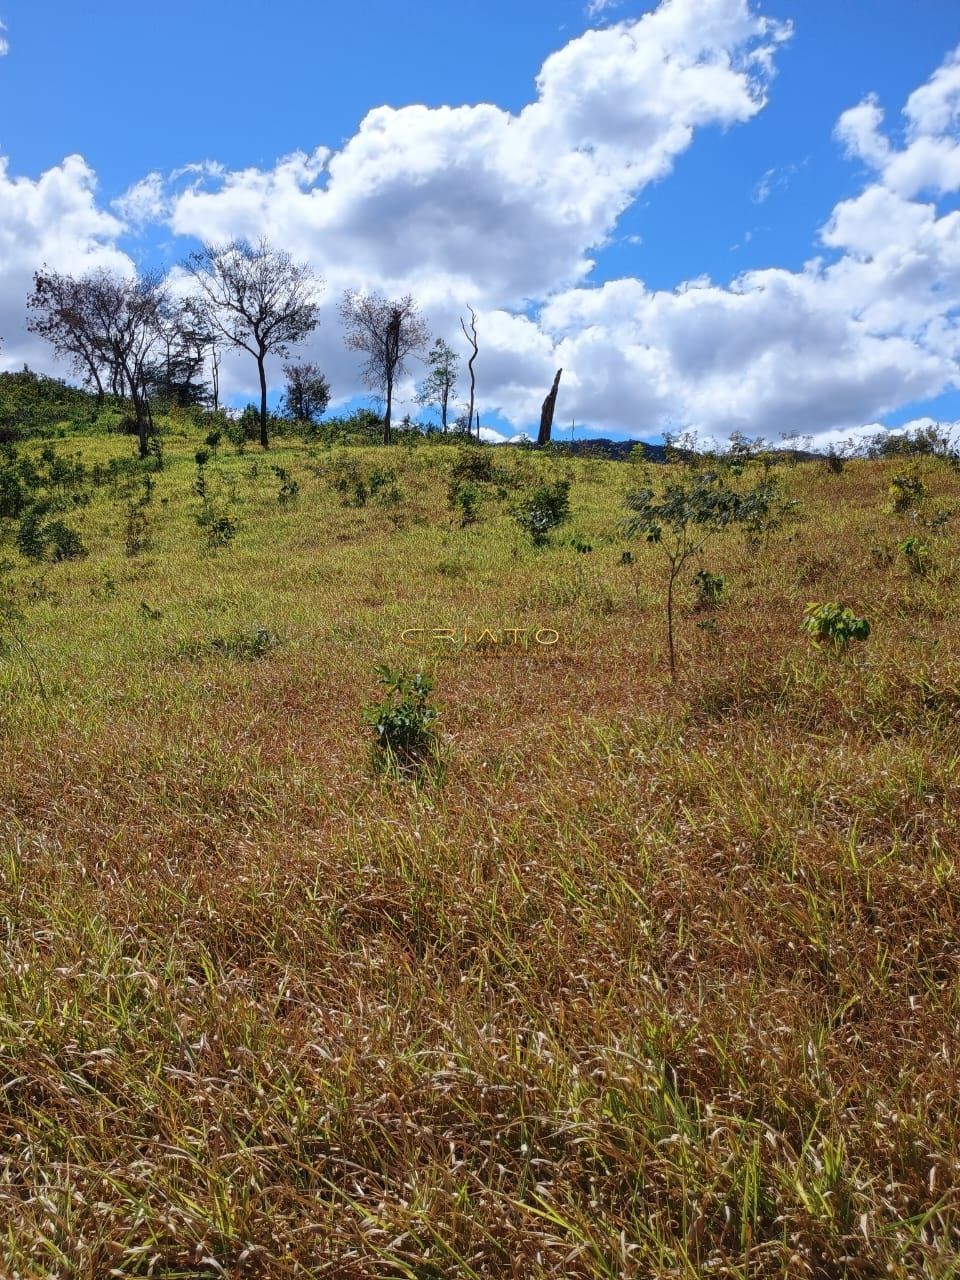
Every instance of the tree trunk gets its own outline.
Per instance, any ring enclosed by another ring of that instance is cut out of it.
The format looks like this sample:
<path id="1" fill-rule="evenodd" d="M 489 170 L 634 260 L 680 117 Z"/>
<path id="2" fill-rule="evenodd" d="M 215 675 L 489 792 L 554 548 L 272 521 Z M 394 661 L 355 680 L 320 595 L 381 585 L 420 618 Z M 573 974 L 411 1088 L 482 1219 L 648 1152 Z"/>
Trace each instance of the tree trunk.
<path id="1" fill-rule="evenodd" d="M 476 313 L 469 307 L 471 318 L 471 329 L 469 334 L 462 318 L 460 319 L 461 327 L 466 338 L 471 345 L 472 353 L 468 363 L 468 367 L 470 378 L 470 397 L 466 427 L 466 433 L 469 440 L 471 435 L 473 422 L 475 397 L 475 379 L 474 362 L 478 353 L 478 347 L 476 333 Z"/>
<path id="2" fill-rule="evenodd" d="M 90 376 L 96 388 L 96 403 L 98 410 L 103 406 L 105 394 L 103 383 L 98 369 L 95 363 L 91 360 L 86 361 Z"/>
<path id="3" fill-rule="evenodd" d="M 558 391 L 562 369 L 558 369 L 551 389 L 543 403 L 537 445 L 542 446 L 550 441 Z"/>
<path id="4" fill-rule="evenodd" d="M 138 435 L 139 455 L 141 459 L 145 459 L 149 453 L 149 442 L 148 423 L 141 397 L 135 388 L 131 385 L 131 393 L 134 405 Z"/>
<path id="5" fill-rule="evenodd" d="M 393 391 L 393 380 L 392 375 L 388 375 L 386 386 L 386 406 L 384 419 L 383 436 L 383 443 L 388 446 L 391 442 L 392 393 Z"/>
<path id="6" fill-rule="evenodd" d="M 267 387 L 265 371 L 265 353 L 261 352 L 258 356 L 258 368 L 261 392 L 260 415 L 260 442 L 263 448 L 268 448 L 267 416 Z"/>
<path id="7" fill-rule="evenodd" d="M 441 410 L 442 430 L 444 434 L 447 432 L 447 422 L 448 402 L 449 392 L 444 390 L 441 401 Z"/>
<path id="8" fill-rule="evenodd" d="M 667 605 L 668 643 L 669 666 L 672 681 L 676 679 L 676 668 L 674 634 L 674 584 L 679 569 L 672 567 L 668 582 Z"/>
<path id="9" fill-rule="evenodd" d="M 479 409 L 476 413 L 476 419 L 477 441 L 480 442 L 480 416 Z"/>

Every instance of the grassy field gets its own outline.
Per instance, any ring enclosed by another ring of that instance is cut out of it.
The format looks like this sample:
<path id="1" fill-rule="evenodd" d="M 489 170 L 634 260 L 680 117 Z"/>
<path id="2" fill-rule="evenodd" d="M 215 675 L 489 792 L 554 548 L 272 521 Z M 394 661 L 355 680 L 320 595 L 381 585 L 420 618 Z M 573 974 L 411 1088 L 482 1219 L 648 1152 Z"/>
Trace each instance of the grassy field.
<path id="1" fill-rule="evenodd" d="M 129 438 L 90 435 L 56 443 L 105 475 L 88 505 L 62 515 L 88 548 L 85 558 L 30 562 L 14 548 L 15 522 L 2 521 L 3 646 L 0 664 L 0 1274 L 12 1277 L 737 1277 L 960 1277 L 960 669 L 958 515 L 931 530 L 889 508 L 891 476 L 912 469 L 927 488 L 923 514 L 960 509 L 960 473 L 936 459 L 777 467 L 796 516 L 757 547 L 730 531 L 683 575 L 677 682 L 666 672 L 663 551 L 617 533 L 637 466 L 492 449 L 499 476 L 481 489 L 480 521 L 462 528 L 446 501 L 454 447 L 348 449 L 282 442 L 268 452 L 223 448 L 204 468 L 211 510 L 236 518 L 233 541 L 212 548 L 194 489 L 199 435 L 172 429 L 152 493 L 132 517 L 142 479 L 104 466 L 132 454 Z M 399 782 L 375 771 L 362 708 L 378 700 L 377 664 L 430 671 L 446 760 L 441 778 Z M 571 521 L 538 550 L 509 516 L 510 503 L 538 476 L 570 479 Z M 842 601 L 870 620 L 872 636 L 839 655 L 800 633 L 802 609 L 808 601 Z M 353 461 L 397 473 L 362 507 L 348 506 L 331 482 Z M 474 644 L 474 633 L 511 627 L 556 629 L 556 645 Z M 722 604 L 695 612 L 690 577 L 702 564 L 727 580 Z M 468 629 L 468 644 L 401 644 L 404 627 Z M 897 543 L 920 533 L 931 549 L 928 572 L 912 572 Z M 277 465 L 300 487 L 282 504 Z"/>

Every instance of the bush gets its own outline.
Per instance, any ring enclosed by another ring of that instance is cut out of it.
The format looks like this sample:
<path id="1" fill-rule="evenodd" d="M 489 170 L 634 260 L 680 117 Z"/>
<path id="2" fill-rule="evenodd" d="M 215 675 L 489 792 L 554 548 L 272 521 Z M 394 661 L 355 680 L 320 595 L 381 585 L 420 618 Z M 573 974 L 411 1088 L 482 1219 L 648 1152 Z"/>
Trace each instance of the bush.
<path id="1" fill-rule="evenodd" d="M 495 470 L 492 454 L 482 446 L 471 445 L 459 447 L 450 474 L 452 482 L 462 481 L 489 482 L 495 478 Z"/>
<path id="2" fill-rule="evenodd" d="M 393 467 L 375 467 L 370 474 L 367 483 L 370 496 L 375 496 L 384 491 L 394 490 L 396 495 L 395 500 L 399 501 L 399 491 L 397 487 L 397 473 Z"/>
<path id="3" fill-rule="evenodd" d="M 914 574 L 923 575 L 927 573 L 931 567 L 932 561 L 932 554 L 929 546 L 921 539 L 914 537 L 910 537 L 898 543 L 897 549 L 906 559 L 910 569 Z"/>
<path id="4" fill-rule="evenodd" d="M 439 712 L 427 702 L 433 687 L 432 680 L 421 671 L 412 676 L 400 671 L 393 671 L 386 665 L 377 668 L 378 680 L 387 693 L 381 702 L 364 710 L 364 720 L 372 727 L 374 735 L 374 763 L 377 770 L 399 778 L 418 774 L 430 760 L 439 761 L 438 746 L 435 725 Z"/>
<path id="5" fill-rule="evenodd" d="M 299 491 L 299 483 L 286 469 L 278 465 L 272 465 L 271 469 L 279 482 L 278 501 L 280 505 L 287 505 L 295 500 Z"/>
<path id="6" fill-rule="evenodd" d="M 28 559 L 38 562 L 45 558 L 46 550 L 46 532 L 42 522 L 42 517 L 39 509 L 33 508 L 24 515 L 20 523 L 15 539 L 16 546 L 21 555 Z"/>
<path id="7" fill-rule="evenodd" d="M 236 516 L 230 509 L 217 506 L 205 498 L 202 506 L 196 517 L 198 526 L 206 531 L 208 542 L 211 548 L 218 548 L 226 546 L 234 539 L 239 529 L 239 523 Z"/>
<path id="8" fill-rule="evenodd" d="M 890 499 L 893 512 L 899 514 L 919 508 L 923 501 L 926 491 L 925 487 L 918 475 L 902 473 L 893 477 L 888 488 L 888 495 Z"/>
<path id="9" fill-rule="evenodd" d="M 960 458 L 956 444 L 949 434 L 938 425 L 932 423 L 913 431 L 899 432 L 884 430 L 876 434 L 865 443 L 863 450 L 867 458 L 935 457 L 955 464 Z"/>
<path id="10" fill-rule="evenodd" d="M 345 505 L 360 508 L 366 505 L 369 494 L 368 483 L 358 461 L 353 458 L 337 460 L 332 469 L 331 482 L 336 492 L 340 494 Z"/>
<path id="11" fill-rule="evenodd" d="M 87 550 L 80 537 L 76 532 L 62 521 L 58 519 L 51 522 L 46 526 L 44 532 L 52 548 L 52 557 L 54 561 L 61 561 L 70 559 L 81 558 L 87 555 Z"/>
<path id="12" fill-rule="evenodd" d="M 677 667 L 674 631 L 674 599 L 676 582 L 683 566 L 703 549 L 708 540 L 738 526 L 752 536 L 771 530 L 779 519 L 779 489 L 775 477 L 765 476 L 752 488 L 741 492 L 728 484 L 726 476 L 720 472 L 692 468 L 680 479 L 669 480 L 658 496 L 649 486 L 629 492 L 625 498 L 630 514 L 622 525 L 627 536 L 643 536 L 648 543 L 661 547 L 668 564 L 666 603 L 667 641 L 671 678 L 675 680 Z"/>
<path id="13" fill-rule="evenodd" d="M 851 609 L 835 602 L 827 603 L 810 602 L 805 608 L 801 626 L 818 644 L 828 640 L 836 652 L 844 652 L 851 640 L 864 640 L 870 635 L 871 627 L 866 618 L 856 616 Z"/>
<path id="14" fill-rule="evenodd" d="M 512 512 L 513 518 L 529 535 L 535 546 L 543 546 L 548 542 L 551 531 L 569 520 L 569 480 L 561 479 L 552 483 L 542 482 L 524 496 Z"/>
<path id="15" fill-rule="evenodd" d="M 479 520 L 479 510 L 480 492 L 476 485 L 462 480 L 458 482 L 451 482 L 448 492 L 448 505 L 454 510 L 459 512 L 459 521 L 460 527 L 465 527 Z"/>
<path id="16" fill-rule="evenodd" d="M 230 658 L 251 660 L 260 658 L 281 643 L 276 633 L 261 625 L 257 625 L 250 631 L 238 631 L 228 636 L 215 638 L 211 641 L 210 648 Z"/>
<path id="17" fill-rule="evenodd" d="M 721 601 L 725 587 L 725 580 L 722 575 L 714 574 L 705 569 L 700 569 L 693 576 L 693 584 L 697 592 L 695 606 L 698 611 L 713 608 Z"/>
<path id="18" fill-rule="evenodd" d="M 145 504 L 141 501 L 132 500 L 127 503 L 124 533 L 124 542 L 126 555 L 133 558 L 150 547 L 149 524 Z"/>

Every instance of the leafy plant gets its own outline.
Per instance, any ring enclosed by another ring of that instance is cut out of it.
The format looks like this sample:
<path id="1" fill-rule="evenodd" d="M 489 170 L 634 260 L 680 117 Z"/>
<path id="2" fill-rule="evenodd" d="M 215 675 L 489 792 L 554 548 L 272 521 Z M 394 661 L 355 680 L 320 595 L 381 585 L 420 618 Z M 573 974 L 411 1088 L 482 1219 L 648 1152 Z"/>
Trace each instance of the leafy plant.
<path id="1" fill-rule="evenodd" d="M 48 523 L 45 527 L 44 532 L 50 544 L 53 561 L 60 561 L 85 557 L 87 550 L 82 540 L 77 532 L 61 520 L 57 519 Z"/>
<path id="2" fill-rule="evenodd" d="M 397 474 L 393 467 L 375 467 L 371 472 L 367 483 L 370 495 L 375 496 L 382 491 L 392 488 L 396 488 Z"/>
<path id="3" fill-rule="evenodd" d="M 334 488 L 340 495 L 346 505 L 358 508 L 364 507 L 370 494 L 367 481 L 359 464 L 354 458 L 338 460 L 333 467 L 331 481 Z"/>
<path id="4" fill-rule="evenodd" d="M 384 665 L 377 668 L 378 681 L 386 689 L 382 702 L 364 709 L 363 718 L 372 728 L 374 735 L 374 757 L 376 769 L 396 777 L 412 776 L 420 772 L 430 759 L 438 759 L 438 743 L 435 725 L 439 712 L 428 703 L 433 687 L 432 679 L 421 671 L 412 676 L 400 670 L 395 671 Z"/>
<path id="5" fill-rule="evenodd" d="M 299 483 L 284 467 L 277 465 L 272 465 L 271 469 L 279 481 L 278 502 L 282 505 L 287 505 L 295 500 L 299 491 Z"/>
<path id="6" fill-rule="evenodd" d="M 848 607 L 836 602 L 823 603 L 811 602 L 805 607 L 801 628 L 814 639 L 816 643 L 829 642 L 836 652 L 844 652 L 851 640 L 864 640 L 871 634 L 870 622 L 865 618 L 859 617 Z"/>
<path id="7" fill-rule="evenodd" d="M 462 528 L 479 521 L 479 510 L 480 492 L 476 485 L 466 480 L 456 482 L 451 482 L 448 494 L 448 503 L 450 507 L 459 512 L 460 517 L 459 522 Z"/>
<path id="8" fill-rule="evenodd" d="M 149 524 L 144 504 L 131 499 L 127 504 L 125 517 L 124 536 L 124 545 L 127 556 L 135 557 L 150 547 Z"/>
<path id="9" fill-rule="evenodd" d="M 564 478 L 551 483 L 542 482 L 524 496 L 511 513 L 522 529 L 529 534 L 534 545 L 539 547 L 547 544 L 551 531 L 569 520 L 569 494 L 570 482 Z"/>
<path id="10" fill-rule="evenodd" d="M 229 508 L 221 507 L 205 499 L 201 508 L 196 517 L 197 524 L 206 531 L 209 545 L 213 548 L 219 548 L 228 545 L 235 537 L 239 529 L 239 523 L 236 516 Z"/>
<path id="11" fill-rule="evenodd" d="M 681 479 L 669 482 L 659 496 L 647 487 L 628 493 L 626 503 L 630 514 L 622 524 L 627 536 L 643 535 L 647 542 L 661 547 L 668 562 L 666 614 L 669 666 L 672 679 L 676 677 L 676 658 L 674 620 L 676 582 L 683 568 L 692 557 L 699 554 L 708 541 L 728 528 L 738 526 L 749 531 L 763 526 L 773 511 L 779 492 L 776 479 L 768 474 L 750 490 L 740 491 L 730 486 L 722 472 L 705 470 L 686 473 Z"/>
<path id="12" fill-rule="evenodd" d="M 890 499 L 893 512 L 899 514 L 919 508 L 925 496 L 926 488 L 919 476 L 908 473 L 900 473 L 893 476 L 888 489 L 888 495 Z"/>
<path id="13" fill-rule="evenodd" d="M 642 579 L 641 567 L 633 553 L 626 549 L 622 554 L 618 562 L 620 566 L 626 569 L 630 577 L 636 602 L 640 604 Z"/>
<path id="14" fill-rule="evenodd" d="M 148 549 L 151 543 L 147 510 L 151 502 L 156 482 L 148 472 L 144 472 L 141 477 L 142 489 L 138 496 L 130 496 L 127 501 L 125 510 L 124 543 L 126 554 L 133 557 Z"/>
<path id="15" fill-rule="evenodd" d="M 700 611 L 713 608 L 719 603 L 723 595 L 725 587 L 725 578 L 721 575 L 713 573 L 702 567 L 694 575 L 692 581 L 697 593 L 695 604 L 695 608 Z"/>
<path id="16" fill-rule="evenodd" d="M 846 456 L 831 444 L 828 449 L 824 461 L 825 468 L 832 474 L 842 474 L 846 463 Z"/>
<path id="17" fill-rule="evenodd" d="M 215 637 L 210 643 L 210 648 L 228 657 L 247 660 L 260 658 L 281 643 L 278 635 L 262 625 L 257 625 L 251 630 L 239 630 L 227 636 Z"/>
<path id="18" fill-rule="evenodd" d="M 458 449 L 450 474 L 452 481 L 490 482 L 495 479 L 495 472 L 493 458 L 489 449 L 479 445 L 463 445 Z"/>
<path id="19" fill-rule="evenodd" d="M 903 540 L 897 544 L 897 549 L 905 558 L 911 571 L 918 575 L 925 575 L 932 566 L 932 553 L 930 547 L 921 539 L 914 536 Z"/>
<path id="20" fill-rule="evenodd" d="M 38 508 L 30 508 L 21 520 L 16 534 L 15 541 L 18 550 L 25 558 L 38 562 L 45 558 L 46 550 L 46 531 L 42 521 L 42 514 Z"/>

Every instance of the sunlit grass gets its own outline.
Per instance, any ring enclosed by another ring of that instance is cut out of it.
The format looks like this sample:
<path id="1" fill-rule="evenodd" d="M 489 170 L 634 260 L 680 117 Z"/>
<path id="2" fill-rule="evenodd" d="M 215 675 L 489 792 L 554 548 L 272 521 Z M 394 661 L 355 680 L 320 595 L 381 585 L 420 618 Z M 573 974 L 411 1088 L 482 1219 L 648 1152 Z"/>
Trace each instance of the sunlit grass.
<path id="1" fill-rule="evenodd" d="M 364 464 L 395 467 L 403 501 L 347 508 L 328 480 L 338 450 L 281 442 L 268 453 L 222 449 L 207 469 L 213 493 L 237 512 L 237 539 L 213 552 L 195 518 L 193 435 L 171 436 L 148 510 L 151 547 L 133 558 L 124 552 L 124 494 L 105 485 L 70 519 L 90 550 L 83 560 L 27 565 L 7 541 L 2 585 L 23 616 L 0 661 L 0 931 L 0 1254 L 14 1276 L 799 1277 L 959 1276 L 960 649 L 955 519 L 931 537 L 935 567 L 921 577 L 888 554 L 913 526 L 887 509 L 891 463 L 851 463 L 839 477 L 810 464 L 778 472 L 802 514 L 758 549 L 734 534 L 713 544 L 704 566 L 726 578 L 726 602 L 696 614 L 688 581 L 679 620 L 679 680 L 667 679 L 662 566 L 656 547 L 622 541 L 617 530 L 633 464 L 497 454 L 522 480 L 570 477 L 572 521 L 536 550 L 508 514 L 513 486 L 484 485 L 480 523 L 462 528 L 446 501 L 451 448 L 362 450 Z M 377 664 L 431 671 L 448 755 L 442 782 L 396 783 L 373 772 L 361 708 L 377 699 Z M 842 655 L 818 651 L 798 628 L 807 601 L 840 600 L 871 620 L 871 638 Z M 557 646 L 403 646 L 400 631 L 413 627 L 556 628 Z M 923 481 L 939 506 L 958 505 L 960 476 L 930 460 Z M 90 462 L 130 453 L 129 440 L 95 436 L 62 442 Z M 281 507 L 273 462 L 299 481 L 297 501 Z"/>

